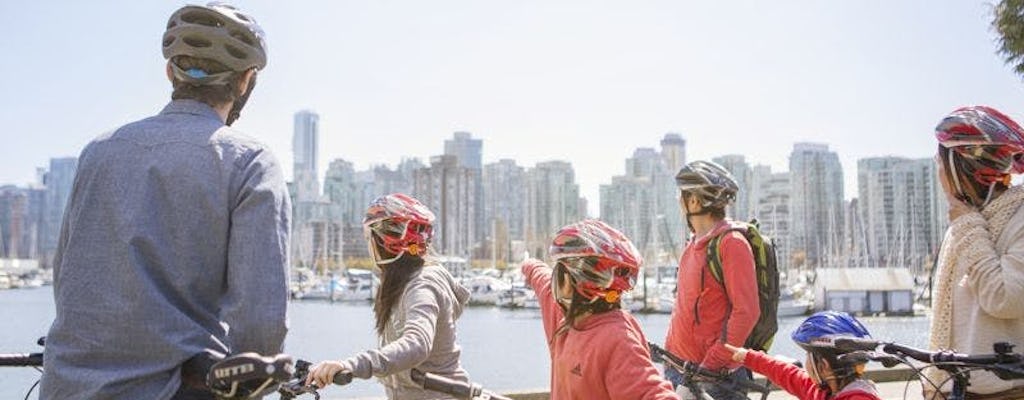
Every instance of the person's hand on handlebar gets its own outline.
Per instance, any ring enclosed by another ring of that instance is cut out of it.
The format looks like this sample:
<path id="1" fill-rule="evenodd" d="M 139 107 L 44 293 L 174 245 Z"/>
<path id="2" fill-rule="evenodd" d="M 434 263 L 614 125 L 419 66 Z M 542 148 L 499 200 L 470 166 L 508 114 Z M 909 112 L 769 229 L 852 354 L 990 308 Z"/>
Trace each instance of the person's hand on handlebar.
<path id="1" fill-rule="evenodd" d="M 349 371 L 340 362 L 327 360 L 319 363 L 312 367 L 306 379 L 305 384 L 308 385 L 312 384 L 320 388 L 324 388 L 332 383 L 335 376 L 339 373 Z"/>

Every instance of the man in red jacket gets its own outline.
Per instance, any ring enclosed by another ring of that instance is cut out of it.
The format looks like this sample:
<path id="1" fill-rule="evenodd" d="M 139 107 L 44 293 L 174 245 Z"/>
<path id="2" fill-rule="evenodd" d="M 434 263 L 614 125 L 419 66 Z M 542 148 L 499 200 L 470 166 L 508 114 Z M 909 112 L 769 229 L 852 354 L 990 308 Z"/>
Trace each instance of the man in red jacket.
<path id="1" fill-rule="evenodd" d="M 736 197 L 738 186 L 729 172 L 714 162 L 696 161 L 685 165 L 675 177 L 681 192 L 680 203 L 692 235 L 679 263 L 677 296 L 666 340 L 666 349 L 683 359 L 708 369 L 729 371 L 729 377 L 719 383 L 688 382 L 685 376 L 671 368 L 665 369 L 666 377 L 676 386 L 698 386 L 716 400 L 746 399 L 746 391 L 738 386 L 738 382 L 751 379 L 750 371 L 731 359 L 732 352 L 725 348 L 726 344 L 742 347 L 758 319 L 760 313 L 754 261 L 751 247 L 742 233 L 730 230 L 732 223 L 725 215 L 725 209 Z M 718 237 L 723 279 L 721 283 L 712 276 L 708 268 L 707 247 L 712 238 Z"/>

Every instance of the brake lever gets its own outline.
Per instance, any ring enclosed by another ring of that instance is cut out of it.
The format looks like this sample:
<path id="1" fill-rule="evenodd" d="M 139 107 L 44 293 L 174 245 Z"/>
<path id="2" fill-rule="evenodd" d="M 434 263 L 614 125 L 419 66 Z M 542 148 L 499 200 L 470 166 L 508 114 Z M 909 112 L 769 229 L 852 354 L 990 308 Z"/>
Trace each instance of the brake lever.
<path id="1" fill-rule="evenodd" d="M 1018 364 L 999 364 L 997 369 L 996 367 L 988 370 L 998 377 L 1003 380 L 1011 380 L 1024 378 L 1024 367 Z"/>
<path id="2" fill-rule="evenodd" d="M 295 371 L 292 380 L 281 384 L 278 391 L 282 400 L 290 400 L 304 394 L 312 394 L 315 400 L 319 400 L 320 396 L 318 392 L 319 388 L 314 385 L 306 385 L 305 382 L 309 372 L 310 362 L 300 359 L 295 363 Z"/>
<path id="3" fill-rule="evenodd" d="M 281 395 L 281 400 L 289 400 L 304 394 L 312 394 L 315 400 L 319 400 L 320 396 L 315 385 L 304 385 L 304 378 L 297 379 L 281 384 L 278 391 Z"/>

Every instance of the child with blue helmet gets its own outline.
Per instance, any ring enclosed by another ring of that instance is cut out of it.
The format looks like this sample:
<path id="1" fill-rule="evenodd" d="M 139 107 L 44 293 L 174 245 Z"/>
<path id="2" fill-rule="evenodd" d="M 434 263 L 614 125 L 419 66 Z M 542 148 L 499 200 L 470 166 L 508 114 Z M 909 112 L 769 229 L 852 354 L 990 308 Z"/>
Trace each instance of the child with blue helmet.
<path id="1" fill-rule="evenodd" d="M 874 382 L 861 378 L 866 362 L 862 360 L 846 359 L 839 356 L 845 352 L 834 347 L 834 340 L 838 338 L 867 338 L 871 336 L 865 327 L 847 312 L 823 311 L 808 317 L 791 335 L 792 340 L 807 351 L 806 370 L 789 363 L 779 360 L 761 352 L 730 346 L 726 347 L 733 352 L 733 360 L 742 363 L 752 371 L 762 374 L 772 382 L 802 400 L 876 400 L 880 399 Z"/>

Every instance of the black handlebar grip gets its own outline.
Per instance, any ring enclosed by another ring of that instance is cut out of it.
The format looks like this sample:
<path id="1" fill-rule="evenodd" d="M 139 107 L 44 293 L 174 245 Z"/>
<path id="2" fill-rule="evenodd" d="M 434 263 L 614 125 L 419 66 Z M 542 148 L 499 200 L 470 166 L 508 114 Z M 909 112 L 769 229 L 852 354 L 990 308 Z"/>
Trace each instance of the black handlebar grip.
<path id="1" fill-rule="evenodd" d="M 353 374 L 350 372 L 340 372 L 335 374 L 332 380 L 334 384 L 343 386 L 349 384 L 353 379 Z"/>
<path id="2" fill-rule="evenodd" d="M 0 366 L 21 367 L 42 367 L 43 363 L 43 357 L 42 353 L 32 353 L 28 354 L 0 354 Z"/>
<path id="3" fill-rule="evenodd" d="M 417 369 L 411 369 L 410 374 L 413 381 L 422 384 L 425 389 L 435 391 L 452 395 L 459 398 L 471 398 L 479 394 L 474 390 L 474 386 L 470 383 L 457 381 L 449 378 L 439 376 L 434 374 L 422 372 Z"/>
<path id="4" fill-rule="evenodd" d="M 939 361 L 937 360 L 933 360 L 933 356 L 938 353 L 919 349 L 894 343 L 889 343 L 882 346 L 882 351 L 888 354 L 890 354 L 909 357 L 918 361 L 929 363 Z"/>
<path id="5" fill-rule="evenodd" d="M 878 348 L 882 343 L 876 340 L 860 338 L 838 338 L 834 340 L 834 347 L 839 350 L 848 352 L 857 351 L 872 351 Z"/>

